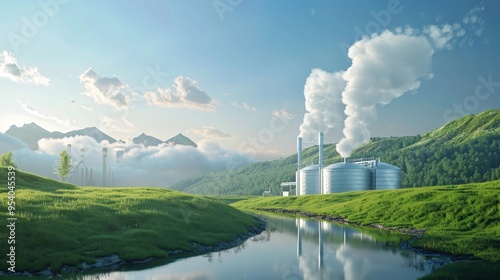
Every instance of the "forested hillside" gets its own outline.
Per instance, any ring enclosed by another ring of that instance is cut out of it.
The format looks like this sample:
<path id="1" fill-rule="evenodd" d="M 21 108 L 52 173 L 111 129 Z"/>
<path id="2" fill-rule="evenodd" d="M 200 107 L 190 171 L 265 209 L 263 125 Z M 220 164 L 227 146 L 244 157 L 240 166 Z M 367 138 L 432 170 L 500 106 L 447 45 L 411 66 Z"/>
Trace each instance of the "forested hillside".
<path id="1" fill-rule="evenodd" d="M 402 181 L 403 187 L 414 187 L 489 181 L 500 179 L 500 109 L 486 111 L 476 115 L 470 115 L 450 122 L 438 129 L 423 135 L 385 138 L 373 137 L 370 142 L 354 151 L 352 158 L 369 157 L 380 157 L 382 161 L 401 167 L 403 174 Z M 187 192 L 202 194 L 242 194 L 259 195 L 270 187 L 273 191 L 278 192 L 281 181 L 295 181 L 295 175 L 297 159 L 295 154 L 285 158 L 273 161 L 255 163 L 236 170 L 228 170 L 199 174 L 186 179 L 175 184 L 172 188 Z M 329 144 L 324 147 L 325 165 L 342 160 L 335 150 L 335 145 Z M 303 164 L 317 162 L 318 146 L 308 148 L 303 151 Z"/>

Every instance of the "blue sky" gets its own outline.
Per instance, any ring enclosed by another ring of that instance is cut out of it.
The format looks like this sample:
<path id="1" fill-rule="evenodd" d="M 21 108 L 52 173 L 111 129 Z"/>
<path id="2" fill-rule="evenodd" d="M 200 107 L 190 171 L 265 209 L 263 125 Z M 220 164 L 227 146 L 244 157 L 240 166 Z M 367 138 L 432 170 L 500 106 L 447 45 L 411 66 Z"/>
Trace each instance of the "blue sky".
<path id="1" fill-rule="evenodd" d="M 80 1 L 74 0 L 11 1 L 1 0 L 0 53 L 1 72 L 0 79 L 1 110 L 0 131 L 5 132 L 10 125 L 34 122 L 49 130 L 67 131 L 93 125 L 115 138 L 135 137 L 142 132 L 165 140 L 181 132 L 196 141 L 210 139 L 231 150 L 250 153 L 258 159 L 270 159 L 288 155 L 295 151 L 295 141 L 306 113 L 304 87 L 313 67 L 329 72 L 345 71 L 353 64 L 345 51 L 364 35 L 380 35 L 385 29 L 394 32 L 398 27 L 418 29 L 412 36 L 424 36 L 425 27 L 459 24 L 465 35 L 459 35 L 459 28 L 446 46 L 433 49 L 431 70 L 422 72 L 418 88 L 395 98 L 389 104 L 376 106 L 377 116 L 367 125 L 371 136 L 395 136 L 425 133 L 464 113 L 475 113 L 500 106 L 499 87 L 495 86 L 487 97 L 479 99 L 473 93 L 482 80 L 500 81 L 498 65 L 499 36 L 495 27 L 500 26 L 498 14 L 500 4 L 496 1 L 273 1 L 248 0 L 190 1 Z M 327 130 L 325 143 L 338 142 L 342 137 L 342 124 Z M 15 76 L 6 66 L 11 60 L 23 74 Z M 457 111 L 453 104 L 466 105 L 462 111 Z"/>

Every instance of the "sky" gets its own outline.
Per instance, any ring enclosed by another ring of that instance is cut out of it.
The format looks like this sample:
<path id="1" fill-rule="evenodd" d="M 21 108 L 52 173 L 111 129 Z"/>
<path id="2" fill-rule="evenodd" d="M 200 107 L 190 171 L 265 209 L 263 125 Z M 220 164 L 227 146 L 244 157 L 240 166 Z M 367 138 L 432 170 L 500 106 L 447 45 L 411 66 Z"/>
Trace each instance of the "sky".
<path id="1" fill-rule="evenodd" d="M 500 3 L 496 1 L 363 0 L 351 1 L 248 0 L 92 1 L 61 0 L 15 1 L 0 0 L 0 91 L 1 103 L 0 132 L 4 132 L 11 126 L 34 122 L 50 131 L 67 131 L 94 126 L 116 139 L 128 140 L 143 133 L 165 140 L 181 132 L 198 143 L 217 146 L 222 150 L 257 160 L 277 159 L 296 151 L 296 136 L 303 135 L 305 148 L 316 143 L 315 133 L 325 131 L 325 143 L 339 143 L 338 151 L 347 157 L 352 149 L 373 137 L 413 135 L 425 133 L 459 117 L 500 106 L 498 54 L 500 36 L 495 27 L 500 25 Z"/>

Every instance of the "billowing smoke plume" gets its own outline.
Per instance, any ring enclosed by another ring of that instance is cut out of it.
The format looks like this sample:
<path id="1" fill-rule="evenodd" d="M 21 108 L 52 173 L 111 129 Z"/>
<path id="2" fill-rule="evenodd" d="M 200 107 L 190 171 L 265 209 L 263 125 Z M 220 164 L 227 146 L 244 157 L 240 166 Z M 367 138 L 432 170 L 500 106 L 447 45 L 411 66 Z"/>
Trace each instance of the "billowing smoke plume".
<path id="1" fill-rule="evenodd" d="M 386 31 L 381 34 L 370 38 L 365 38 L 355 43 L 349 50 L 348 55 L 352 60 L 352 64 L 342 77 L 348 82 L 342 94 L 342 101 L 345 105 L 345 112 L 347 116 L 343 132 L 344 136 L 337 145 L 337 151 L 344 157 L 348 157 L 354 148 L 369 141 L 370 135 L 368 127 L 376 118 L 376 105 L 385 105 L 407 92 L 418 89 L 420 85 L 420 79 L 430 74 L 433 51 L 432 45 L 426 37 L 401 34 L 396 34 Z"/>
<path id="2" fill-rule="evenodd" d="M 0 133 L 0 154 L 12 150 L 14 159 L 21 170 L 30 172 L 53 178 L 57 178 L 53 171 L 60 151 L 66 150 L 68 144 L 72 144 L 72 160 L 76 165 L 81 159 L 81 147 L 86 149 L 83 153 L 85 166 L 92 170 L 94 185 L 102 185 L 102 147 L 108 147 L 108 162 L 113 170 L 114 186 L 157 186 L 162 187 L 169 186 L 179 180 L 199 172 L 225 169 L 229 167 L 236 168 L 250 163 L 254 161 L 250 156 L 226 149 L 216 142 L 208 141 L 200 141 L 197 148 L 190 146 L 163 144 L 152 147 L 145 147 L 139 144 L 120 143 L 118 142 L 111 144 L 107 142 L 97 143 L 93 138 L 86 136 L 81 136 L 59 139 L 41 139 L 38 143 L 39 151 L 32 151 L 23 143 L 8 135 Z"/>
<path id="3" fill-rule="evenodd" d="M 371 135 L 368 127 L 377 117 L 377 106 L 383 106 L 406 93 L 417 90 L 420 86 L 422 79 L 432 79 L 433 75 L 431 71 L 433 53 L 439 50 L 449 49 L 470 39 L 466 35 L 466 30 L 457 23 L 452 25 L 446 24 L 439 26 L 433 25 L 424 27 L 422 32 L 411 28 L 398 28 L 393 32 L 386 30 L 379 34 L 374 34 L 370 37 L 366 36 L 356 42 L 349 48 L 348 55 L 352 62 L 351 66 L 345 71 L 329 73 L 319 69 L 313 69 L 306 81 L 304 90 L 306 112 L 303 123 L 300 128 L 301 135 L 306 139 L 310 139 L 319 131 L 327 132 L 329 128 L 337 127 L 340 122 L 344 121 L 343 136 L 336 148 L 342 157 L 349 157 L 353 149 L 369 141 Z"/>
<path id="4" fill-rule="evenodd" d="M 341 95 L 346 83 L 342 77 L 342 73 L 338 72 L 334 73 L 329 73 L 323 70 L 314 68 L 311 72 L 306 81 L 304 89 L 306 113 L 304 117 L 303 123 L 300 127 L 301 135 L 305 141 L 312 141 L 316 136 L 317 132 L 321 131 L 325 132 L 332 128 L 337 127 L 341 124 L 345 117 L 343 112 L 344 106 L 341 101 Z"/>

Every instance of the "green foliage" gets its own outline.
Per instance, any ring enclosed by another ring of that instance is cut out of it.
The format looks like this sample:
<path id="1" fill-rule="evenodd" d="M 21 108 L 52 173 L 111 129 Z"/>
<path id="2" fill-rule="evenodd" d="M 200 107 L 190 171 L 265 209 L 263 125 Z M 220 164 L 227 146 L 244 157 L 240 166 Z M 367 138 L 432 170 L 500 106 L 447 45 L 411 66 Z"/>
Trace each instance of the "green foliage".
<path id="1" fill-rule="evenodd" d="M 431 274 L 420 278 L 420 280 L 427 280 L 458 279 L 498 279 L 498 273 L 500 270 L 500 264 L 491 263 L 475 260 L 467 260 L 465 261 L 460 261 L 452 263 L 432 272 Z"/>
<path id="2" fill-rule="evenodd" d="M 55 171 L 57 175 L 59 175 L 61 179 L 61 181 L 64 181 L 70 174 L 71 168 L 72 166 L 71 157 L 67 151 L 63 149 L 59 154 L 60 157 L 56 165 Z"/>
<path id="3" fill-rule="evenodd" d="M 382 161 L 398 166 L 402 169 L 402 187 L 416 187 L 491 181 L 500 179 L 500 110 L 491 110 L 475 115 L 470 115 L 451 122 L 438 129 L 424 135 L 385 138 L 373 137 L 370 142 L 353 151 L 352 158 L 371 157 L 380 157 Z M 286 158 L 273 161 L 260 162 L 249 165 L 236 170 L 228 170 L 212 172 L 195 175 L 173 185 L 172 188 L 179 190 L 197 194 L 261 195 L 263 191 L 270 187 L 275 194 L 279 192 L 281 182 L 294 181 L 297 161 L 295 154 Z M 335 145 L 329 144 L 324 147 L 325 164 L 330 164 L 342 160 L 335 150 Z M 303 162 L 307 164 L 317 162 L 318 148 L 314 146 L 303 150 Z"/>
<path id="4" fill-rule="evenodd" d="M 4 167 L 12 166 L 17 169 L 17 165 L 16 165 L 14 160 L 13 157 L 12 151 L 9 151 L 9 152 L 1 154 L 0 157 L 0 166 L 6 166 Z"/>
<path id="5" fill-rule="evenodd" d="M 453 186 L 418 188 L 397 190 L 373 191 L 363 191 L 326 195 L 308 195 L 296 197 L 261 197 L 235 202 L 233 206 L 243 209 L 280 209 L 297 210 L 317 214 L 343 218 L 349 221 L 363 225 L 382 224 L 388 227 L 405 228 L 413 228 L 426 230 L 425 234 L 416 240 L 413 244 L 418 247 L 458 255 L 471 255 L 488 261 L 500 263 L 500 181 Z"/>
<path id="6" fill-rule="evenodd" d="M 56 272 L 62 264 L 75 265 L 82 261 L 93 263 L 95 258 L 117 254 L 123 260 L 139 260 L 151 257 L 161 257 L 166 255 L 168 250 L 193 250 L 193 242 L 205 245 L 210 245 L 234 239 L 238 235 L 247 232 L 249 226 L 255 226 L 256 222 L 253 217 L 215 199 L 200 197 L 166 189 L 141 187 L 125 188 L 80 187 L 16 170 L 16 204 L 15 215 L 18 219 L 16 223 L 16 271 L 38 271 L 49 267 Z M 0 186 L 7 186 L 7 169 L 0 166 Z M 0 240 L 6 241 L 8 231 L 0 231 Z M 7 199 L 0 199 L 0 208 L 7 209 Z M 0 219 L 6 221 L 8 211 L 0 211 Z M 7 197 L 7 188 L 0 188 L 0 197 Z M 0 252 L 4 257 L 7 253 L 7 246 L 2 246 Z M 8 264 L 3 261 L 0 265 L 0 271 L 7 269 Z"/>

